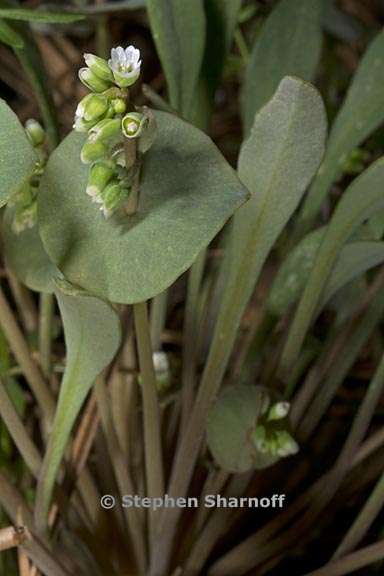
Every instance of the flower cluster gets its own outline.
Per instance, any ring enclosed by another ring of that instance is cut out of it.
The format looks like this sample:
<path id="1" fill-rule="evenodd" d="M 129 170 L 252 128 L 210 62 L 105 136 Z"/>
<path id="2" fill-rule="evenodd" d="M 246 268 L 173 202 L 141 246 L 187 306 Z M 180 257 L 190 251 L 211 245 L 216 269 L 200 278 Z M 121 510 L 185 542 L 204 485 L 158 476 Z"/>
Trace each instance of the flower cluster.
<path id="1" fill-rule="evenodd" d="M 41 178 L 45 168 L 47 157 L 44 147 L 46 136 L 45 132 L 40 123 L 33 119 L 28 119 L 25 125 L 25 130 L 28 138 L 35 149 L 38 159 L 31 175 L 12 200 L 8 203 L 14 207 L 14 212 L 12 224 L 12 229 L 15 234 L 19 234 L 23 231 L 31 228 L 36 224 L 37 214 L 37 196 Z"/>
<path id="2" fill-rule="evenodd" d="M 270 406 L 270 402 L 268 398 L 263 408 L 261 415 L 257 425 L 252 434 L 252 441 L 255 447 L 260 453 L 275 457 L 286 457 L 297 453 L 299 449 L 298 445 L 286 429 L 287 427 L 287 417 L 289 412 L 290 406 L 289 402 L 280 401 Z"/>
<path id="3" fill-rule="evenodd" d="M 81 151 L 81 161 L 90 166 L 88 181 L 86 192 L 94 202 L 98 204 L 103 215 L 107 218 L 126 202 L 138 181 L 142 155 L 149 149 L 153 142 L 156 128 L 154 117 L 148 108 L 136 108 L 130 102 L 128 89 L 139 77 L 141 68 L 140 51 L 132 46 L 125 49 L 121 47 L 112 48 L 111 57 L 108 61 L 92 54 L 83 55 L 87 66 L 79 70 L 79 79 L 92 92 L 81 100 L 77 107 L 73 126 L 76 131 L 86 133 L 88 137 Z"/>

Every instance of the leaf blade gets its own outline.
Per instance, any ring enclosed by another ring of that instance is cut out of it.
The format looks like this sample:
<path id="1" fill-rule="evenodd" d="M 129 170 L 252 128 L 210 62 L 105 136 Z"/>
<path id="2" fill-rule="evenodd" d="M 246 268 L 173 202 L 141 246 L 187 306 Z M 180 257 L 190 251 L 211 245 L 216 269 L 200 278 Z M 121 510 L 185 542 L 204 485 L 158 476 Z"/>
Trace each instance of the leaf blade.
<path id="1" fill-rule="evenodd" d="M 119 318 L 110 305 L 103 301 L 77 290 L 68 290 L 64 292 L 57 288 L 55 291 L 63 321 L 67 351 L 67 363 L 61 386 L 58 404 L 55 415 L 53 425 L 38 482 L 36 497 L 35 514 L 36 524 L 41 533 L 45 530 L 48 512 L 58 471 L 76 418 L 95 379 L 109 363 L 117 351 L 121 338 Z M 59 283 L 62 289 L 64 283 Z"/>
<path id="2" fill-rule="evenodd" d="M 344 159 L 352 150 L 360 145 L 384 120 L 384 111 L 382 105 L 382 87 L 384 80 L 384 31 L 381 31 L 369 46 L 364 55 L 354 76 L 343 104 L 332 127 L 326 152 L 322 165 L 309 191 L 301 212 L 301 219 L 305 222 L 310 222 L 316 215 L 331 185 L 341 174 Z"/>
<path id="3" fill-rule="evenodd" d="M 141 185 L 139 210 L 135 216 L 119 216 L 106 220 L 85 193 L 88 170 L 79 160 L 82 137 L 73 133 L 51 156 L 42 179 L 38 201 L 38 218 L 42 240 L 49 256 L 70 282 L 113 302 L 132 303 L 144 301 L 163 291 L 193 263 L 199 253 L 212 239 L 232 214 L 246 200 L 247 192 L 235 174 L 208 137 L 202 132 L 172 115 L 157 111 L 158 135 L 152 148 L 145 156 Z M 68 173 L 68 161 L 72 170 Z"/>
<path id="4" fill-rule="evenodd" d="M 63 24 L 76 22 L 84 19 L 83 15 L 76 13 L 65 12 L 36 10 L 24 8 L 0 8 L 0 18 L 22 21 L 47 23 L 58 24 Z"/>
<path id="5" fill-rule="evenodd" d="M 168 84 L 171 106 L 182 114 L 186 118 L 190 117 L 192 102 L 196 89 L 203 58 L 205 39 L 205 17 L 201 0 L 196 0 L 192 3 L 188 0 L 147 0 L 147 8 L 151 27 L 153 35 Z"/>
<path id="6" fill-rule="evenodd" d="M 27 138 L 26 134 L 17 117 L 4 100 L 0 100 L 0 172 L 1 176 L 0 185 L 0 208 L 16 193 L 31 174 L 37 158 L 33 149 Z"/>
<path id="7" fill-rule="evenodd" d="M 288 373 L 296 359 L 300 350 L 325 286 L 330 276 L 333 267 L 342 247 L 347 240 L 359 226 L 363 222 L 384 206 L 384 193 L 382 189 L 382 180 L 384 176 L 384 158 L 381 158 L 374 163 L 362 174 L 352 182 L 342 197 L 337 206 L 317 255 L 316 260 L 301 298 L 289 331 L 281 359 L 281 372 L 283 377 Z"/>
<path id="8" fill-rule="evenodd" d="M 322 44 L 321 22 L 323 9 L 321 0 L 281 0 L 264 24 L 253 48 L 250 62 L 247 69 L 244 90 L 244 124 L 247 135 L 253 123 L 255 113 L 272 97 L 280 82 L 284 76 L 297 76 L 305 80 L 312 80 L 316 71 L 320 56 Z"/>

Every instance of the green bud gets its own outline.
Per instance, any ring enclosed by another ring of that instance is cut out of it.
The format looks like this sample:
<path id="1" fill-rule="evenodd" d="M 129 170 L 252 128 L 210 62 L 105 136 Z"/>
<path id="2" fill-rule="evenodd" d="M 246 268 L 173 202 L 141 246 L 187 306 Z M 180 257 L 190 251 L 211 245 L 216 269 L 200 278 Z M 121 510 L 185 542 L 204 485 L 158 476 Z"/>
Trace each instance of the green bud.
<path id="1" fill-rule="evenodd" d="M 88 68 L 83 67 L 79 71 L 79 78 L 82 83 L 88 88 L 93 91 L 98 93 L 103 92 L 109 87 L 109 83 L 103 80 L 97 76 Z"/>
<path id="2" fill-rule="evenodd" d="M 131 139 L 138 138 L 142 133 L 148 121 L 146 117 L 142 114 L 137 112 L 130 112 L 123 117 L 122 122 L 122 129 L 123 133 L 127 138 Z"/>
<path id="3" fill-rule="evenodd" d="M 290 406 L 289 402 L 287 402 L 281 401 L 283 402 L 278 402 L 272 406 L 268 413 L 268 415 L 267 419 L 270 421 L 279 420 L 284 418 L 288 415 L 290 407 Z"/>
<path id="4" fill-rule="evenodd" d="M 86 192 L 92 199 L 96 200 L 97 197 L 101 195 L 101 194 L 112 177 L 114 173 L 113 163 L 103 161 L 105 162 L 98 162 L 92 165 L 92 167 L 90 168 Z"/>
<path id="5" fill-rule="evenodd" d="M 130 191 L 121 185 L 118 180 L 114 180 L 108 184 L 103 191 L 101 196 L 102 200 L 102 205 L 100 209 L 105 217 L 105 218 L 109 218 L 113 213 L 121 204 L 125 200 L 128 198 Z"/>
<path id="6" fill-rule="evenodd" d="M 124 114 L 126 111 L 126 102 L 121 98 L 116 98 L 112 100 L 112 106 L 116 114 Z"/>
<path id="7" fill-rule="evenodd" d="M 76 117 L 82 118 L 86 122 L 98 120 L 107 113 L 109 106 L 109 102 L 105 95 L 101 94 L 93 94 L 89 94 L 82 99 L 78 105 L 76 111 Z"/>
<path id="8" fill-rule="evenodd" d="M 121 119 L 117 118 L 107 118 L 102 120 L 89 130 L 89 140 L 92 142 L 105 142 L 117 136 L 121 133 Z"/>
<path id="9" fill-rule="evenodd" d="M 88 139 L 83 146 L 81 152 L 81 161 L 85 164 L 90 164 L 99 160 L 103 159 L 106 155 L 108 151 L 107 147 L 101 142 L 92 142 Z"/>
<path id="10" fill-rule="evenodd" d="M 95 55 L 94 54 L 86 53 L 84 57 L 85 62 L 89 69 L 99 78 L 104 81 L 109 82 L 113 82 L 114 80 L 112 72 L 106 60 Z"/>
<path id="11" fill-rule="evenodd" d="M 277 444 L 277 455 L 281 457 L 285 457 L 296 454 L 299 451 L 299 447 L 297 443 L 291 436 L 288 432 L 281 430 L 283 431 L 277 431 L 275 432 Z"/>
<path id="12" fill-rule="evenodd" d="M 26 133 L 30 141 L 35 148 L 43 144 L 46 136 L 45 132 L 43 128 L 39 122 L 34 119 L 28 119 L 25 124 Z"/>

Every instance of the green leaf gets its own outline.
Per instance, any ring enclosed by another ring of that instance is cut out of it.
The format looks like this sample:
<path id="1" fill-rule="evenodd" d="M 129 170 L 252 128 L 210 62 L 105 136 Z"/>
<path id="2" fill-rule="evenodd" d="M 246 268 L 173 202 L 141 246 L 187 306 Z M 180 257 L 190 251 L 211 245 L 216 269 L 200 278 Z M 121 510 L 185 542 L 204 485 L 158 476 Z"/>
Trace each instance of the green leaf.
<path id="1" fill-rule="evenodd" d="M 209 96 L 209 101 L 213 100 L 216 89 L 221 77 L 228 54 L 230 50 L 240 8 L 242 0 L 206 0 L 204 6 L 207 20 L 206 41 L 202 70 L 202 76 L 206 87 L 200 87 L 203 96 Z"/>
<path id="2" fill-rule="evenodd" d="M 354 76 L 343 105 L 332 127 L 324 160 L 322 165 L 312 185 L 302 209 L 301 218 L 305 221 L 311 221 L 319 211 L 329 189 L 332 183 L 341 175 L 344 161 L 350 152 L 361 144 L 384 120 L 384 108 L 382 104 L 382 89 L 384 81 L 384 30 L 378 34 L 365 53 Z"/>
<path id="3" fill-rule="evenodd" d="M 79 7 L 73 7 L 72 12 L 76 14 L 82 14 L 88 16 L 114 13 L 119 12 L 123 12 L 129 10 L 136 10 L 140 9 L 145 8 L 146 4 L 146 0 L 110 0 L 106 3 L 100 4 L 86 5 Z"/>
<path id="4" fill-rule="evenodd" d="M 247 193 L 233 171 L 207 136 L 197 129 L 176 117 L 163 112 L 155 112 L 159 130 L 156 141 L 145 157 L 141 186 L 139 210 L 135 216 L 116 215 L 106 221 L 85 192 L 88 170 L 79 160 L 83 138 L 77 134 L 70 135 L 51 156 L 42 180 L 38 200 L 38 216 L 42 240 L 49 256 L 70 282 L 113 302 L 133 303 L 146 300 L 165 290 L 192 264 L 199 253 L 212 239 L 239 205 L 246 199 Z"/>
<path id="5" fill-rule="evenodd" d="M 317 254 L 315 263 L 298 306 L 294 319 L 290 328 L 281 361 L 282 375 L 288 374 L 298 356 L 307 331 L 312 321 L 317 307 L 334 265 L 344 244 L 357 228 L 378 210 L 384 207 L 384 191 L 383 187 L 384 169 L 384 157 L 374 163 L 361 175 L 353 181 L 341 198 L 332 217 L 323 241 Z"/>
<path id="6" fill-rule="evenodd" d="M 251 295 L 263 264 L 279 235 L 298 205 L 323 156 L 326 127 L 325 112 L 320 95 L 312 86 L 298 79 L 287 77 L 281 83 L 274 97 L 256 116 L 251 135 L 241 148 L 238 170 L 241 181 L 249 188 L 253 195 L 250 201 L 235 214 L 228 255 L 231 259 L 231 266 L 224 294 L 226 299 L 233 300 L 235 293 L 238 300 L 238 321 Z"/>
<path id="7" fill-rule="evenodd" d="M 190 467 L 197 457 L 199 450 L 199 442 L 192 442 L 192 432 L 196 433 L 203 425 L 209 409 L 218 391 L 230 357 L 242 316 L 251 296 L 263 265 L 277 238 L 297 207 L 305 190 L 318 167 L 323 154 L 326 126 L 324 106 L 317 90 L 309 84 L 298 79 L 287 77 L 280 84 L 275 96 L 256 116 L 251 136 L 242 146 L 239 162 L 239 176 L 252 193 L 250 201 L 238 211 L 234 218 L 223 267 L 224 288 L 214 335 L 191 420 L 190 436 L 185 443 L 188 448 L 188 461 L 184 460 L 183 464 Z"/>
<path id="8" fill-rule="evenodd" d="M 37 159 L 34 151 L 28 140 L 24 130 L 15 114 L 3 100 L 0 100 L 0 207 L 4 205 L 21 187 L 31 174 L 35 163 Z"/>
<path id="9" fill-rule="evenodd" d="M 21 35 L 16 32 L 12 27 L 2 20 L 0 20 L 0 42 L 1 42 L 11 47 L 20 49 L 24 48 L 24 41 Z"/>
<path id="10" fill-rule="evenodd" d="M 7 206 L 4 214 L 3 227 L 4 252 L 7 264 L 14 272 L 19 279 L 29 288 L 38 292 L 51 293 L 53 290 L 53 278 L 59 275 L 59 272 L 49 259 L 41 241 L 37 225 L 30 229 L 26 229 L 19 234 L 15 234 L 12 229 L 12 224 L 15 210 L 13 206 Z"/>
<path id="11" fill-rule="evenodd" d="M 62 24 L 75 22 L 85 19 L 81 14 L 66 12 L 45 11 L 37 9 L 17 8 L 0 8 L 0 18 L 32 22 L 55 23 Z"/>
<path id="12" fill-rule="evenodd" d="M 341 288 L 368 270 L 380 264 L 384 261 L 384 242 L 352 242 L 343 248 L 324 291 L 319 308 L 321 309 Z"/>
<path id="13" fill-rule="evenodd" d="M 243 473 L 255 468 L 260 469 L 272 465 L 280 458 L 258 452 L 251 440 L 251 433 L 257 425 L 263 406 L 270 399 L 267 390 L 257 386 L 238 385 L 224 389 L 210 411 L 207 421 L 207 443 L 217 464 L 223 469 L 235 473 Z"/>
<path id="14" fill-rule="evenodd" d="M 273 95 L 283 77 L 289 75 L 297 76 L 305 80 L 312 80 L 316 72 L 321 53 L 322 41 L 322 34 L 321 25 L 323 10 L 323 0 L 281 0 L 264 24 L 254 46 L 248 67 L 244 87 L 244 124 L 247 135 L 253 123 L 255 114 Z"/>
<path id="15" fill-rule="evenodd" d="M 63 321 L 67 353 L 66 366 L 53 425 L 38 482 L 35 509 L 36 523 L 40 531 L 44 531 L 49 507 L 60 464 L 63 458 L 73 426 L 89 391 L 96 378 L 113 358 L 119 346 L 121 337 L 119 317 L 110 305 L 105 302 L 80 291 L 71 286 L 67 286 L 62 280 L 55 292 Z"/>
<path id="16" fill-rule="evenodd" d="M 168 84 L 170 99 L 170 104 L 186 118 L 190 116 L 193 100 L 196 93 L 198 79 L 202 64 L 205 40 L 205 30 L 206 24 L 202 0 L 151 0 L 147 0 L 147 6 L 152 32 Z"/>
<path id="17" fill-rule="evenodd" d="M 326 227 L 322 227 L 306 236 L 294 249 L 280 267 L 268 296 L 267 305 L 268 311 L 275 316 L 282 316 L 300 298 L 309 275 L 314 265 L 319 248 L 326 233 Z M 336 292 L 359 275 L 382 262 L 384 258 L 384 242 L 355 241 L 347 244 L 342 249 L 326 286 L 321 302 L 320 309 L 333 297 Z"/>
<path id="18" fill-rule="evenodd" d="M 274 281 L 268 296 L 267 305 L 268 311 L 275 316 L 281 316 L 287 312 L 290 306 L 298 300 L 302 292 L 315 261 L 317 252 L 326 232 L 326 227 L 323 227 L 305 236 L 301 241 L 288 255 L 286 259 L 280 267 Z"/>

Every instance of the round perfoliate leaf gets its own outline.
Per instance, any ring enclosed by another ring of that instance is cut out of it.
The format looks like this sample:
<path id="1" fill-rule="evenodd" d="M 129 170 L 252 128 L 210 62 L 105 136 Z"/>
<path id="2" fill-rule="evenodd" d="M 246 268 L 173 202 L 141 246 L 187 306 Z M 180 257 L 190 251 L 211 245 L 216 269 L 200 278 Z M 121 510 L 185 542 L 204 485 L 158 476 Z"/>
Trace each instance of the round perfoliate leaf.
<path id="1" fill-rule="evenodd" d="M 256 448 L 254 435 L 263 419 L 266 419 L 270 403 L 270 396 L 267 389 L 257 386 L 238 385 L 224 389 L 210 412 L 207 422 L 207 441 L 211 452 L 217 464 L 225 470 L 237 473 L 245 472 L 254 469 L 261 469 L 271 465 L 277 461 L 280 457 L 261 452 Z"/>
<path id="2" fill-rule="evenodd" d="M 16 193 L 31 174 L 37 159 L 35 152 L 27 137 L 24 129 L 14 113 L 4 101 L 0 99 L 0 206 L 2 206 L 7 202 L 10 197 Z"/>
<path id="3" fill-rule="evenodd" d="M 80 162 L 80 151 L 85 137 L 72 133 L 51 156 L 42 179 L 38 201 L 38 217 L 41 236 L 49 256 L 70 282 L 111 301 L 123 303 L 133 303 L 151 298 L 171 285 L 193 262 L 199 253 L 213 238 L 232 214 L 248 197 L 248 192 L 207 135 L 177 117 L 163 112 L 155 112 L 158 130 L 154 144 L 144 157 L 140 188 L 139 209 L 133 217 L 117 212 L 107 221 L 86 193 L 89 168 Z"/>
<path id="4" fill-rule="evenodd" d="M 31 228 L 27 228 L 16 234 L 12 228 L 14 217 L 15 207 L 7 206 L 4 216 L 3 223 L 3 237 L 5 257 L 7 264 L 20 280 L 29 288 L 35 291 L 47 293 L 51 293 L 54 289 L 53 282 L 53 278 L 61 274 L 48 257 L 40 238 L 37 225 Z"/>

